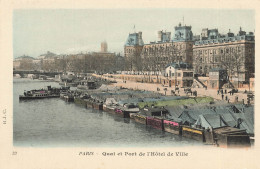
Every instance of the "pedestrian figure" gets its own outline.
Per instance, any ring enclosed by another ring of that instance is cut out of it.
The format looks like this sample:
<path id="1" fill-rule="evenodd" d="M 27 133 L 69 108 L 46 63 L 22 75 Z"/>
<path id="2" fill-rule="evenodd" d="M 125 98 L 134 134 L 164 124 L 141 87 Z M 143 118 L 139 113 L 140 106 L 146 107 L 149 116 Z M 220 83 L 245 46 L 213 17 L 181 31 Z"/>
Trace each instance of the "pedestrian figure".
<path id="1" fill-rule="evenodd" d="M 221 93 L 223 96 L 223 90 L 221 88 Z"/>
<path id="2" fill-rule="evenodd" d="M 227 95 L 225 98 L 226 102 L 228 99 Z"/>
<path id="3" fill-rule="evenodd" d="M 227 94 L 227 90 L 225 88 L 225 94 Z"/>
<path id="4" fill-rule="evenodd" d="M 222 93 L 222 101 L 224 99 L 224 95 Z"/>
<path id="5" fill-rule="evenodd" d="M 217 95 L 219 95 L 219 90 L 217 90 Z"/>

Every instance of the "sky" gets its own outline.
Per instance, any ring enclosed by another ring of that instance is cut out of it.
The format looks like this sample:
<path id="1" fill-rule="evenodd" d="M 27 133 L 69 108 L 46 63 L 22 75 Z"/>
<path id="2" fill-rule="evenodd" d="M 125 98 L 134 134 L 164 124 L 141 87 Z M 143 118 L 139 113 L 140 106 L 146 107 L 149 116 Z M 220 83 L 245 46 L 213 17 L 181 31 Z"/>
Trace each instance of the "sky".
<path id="1" fill-rule="evenodd" d="M 144 44 L 157 40 L 157 33 L 159 30 L 170 31 L 173 36 L 175 26 L 181 22 L 188 26 L 192 26 L 192 31 L 194 35 L 199 35 L 204 27 L 209 29 L 218 28 L 220 33 L 226 33 L 230 30 L 237 35 L 240 27 L 247 32 L 254 32 L 255 28 L 255 14 L 254 10 L 226 9 L 184 9 L 168 8 L 160 9 L 153 8 L 143 9 L 16 9 L 13 13 L 13 50 L 14 58 L 25 55 L 36 57 L 49 51 L 58 54 L 67 54 L 93 52 L 99 52 L 101 42 L 106 41 L 108 45 L 108 52 L 120 52 L 123 56 L 124 44 L 127 39 L 129 33 L 142 31 Z"/>

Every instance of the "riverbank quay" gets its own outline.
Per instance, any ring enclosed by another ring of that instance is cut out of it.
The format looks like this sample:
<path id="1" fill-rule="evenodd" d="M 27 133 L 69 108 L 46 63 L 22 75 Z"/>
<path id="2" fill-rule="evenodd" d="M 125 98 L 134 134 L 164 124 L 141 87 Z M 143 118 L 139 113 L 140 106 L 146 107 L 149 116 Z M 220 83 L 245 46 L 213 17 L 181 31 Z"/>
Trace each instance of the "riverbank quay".
<path id="1" fill-rule="evenodd" d="M 152 91 L 160 93 L 164 95 L 171 96 L 169 95 L 188 96 L 192 96 L 196 92 L 196 96 L 200 96 L 204 97 L 206 96 L 214 98 L 214 100 L 220 101 L 222 100 L 228 102 L 226 103 L 249 104 L 254 105 L 254 97 L 251 93 L 244 89 L 239 89 L 237 92 L 231 93 L 232 89 L 228 89 L 224 90 L 223 88 L 223 94 L 219 91 L 215 89 L 192 87 L 189 88 L 191 92 L 187 92 L 185 88 L 181 88 L 174 86 L 165 85 L 160 81 L 161 77 L 153 75 L 148 76 L 140 75 L 133 75 L 111 74 L 106 74 L 102 75 L 92 74 L 93 76 L 101 78 L 108 80 L 112 80 L 118 82 L 112 85 L 119 86 L 130 89 L 135 89 Z M 149 78 L 147 79 L 154 79 L 152 80 L 143 80 L 145 79 Z"/>

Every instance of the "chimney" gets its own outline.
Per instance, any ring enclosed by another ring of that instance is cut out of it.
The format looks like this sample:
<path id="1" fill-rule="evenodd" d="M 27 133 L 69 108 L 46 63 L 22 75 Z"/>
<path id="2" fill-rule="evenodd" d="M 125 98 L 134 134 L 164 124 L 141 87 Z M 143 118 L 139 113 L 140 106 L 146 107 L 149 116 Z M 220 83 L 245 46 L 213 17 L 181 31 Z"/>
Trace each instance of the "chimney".
<path id="1" fill-rule="evenodd" d="M 141 44 L 142 40 L 142 32 L 138 32 L 138 40 L 139 46 Z"/>
<path id="2" fill-rule="evenodd" d="M 158 31 L 158 42 L 162 41 L 162 31 Z"/>

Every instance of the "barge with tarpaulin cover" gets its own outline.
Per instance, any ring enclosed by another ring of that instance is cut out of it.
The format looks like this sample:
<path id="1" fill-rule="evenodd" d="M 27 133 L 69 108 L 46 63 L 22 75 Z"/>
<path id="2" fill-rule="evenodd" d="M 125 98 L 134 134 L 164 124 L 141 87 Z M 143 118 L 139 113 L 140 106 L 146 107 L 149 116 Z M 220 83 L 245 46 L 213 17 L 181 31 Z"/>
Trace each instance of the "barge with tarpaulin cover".
<path id="1" fill-rule="evenodd" d="M 248 134 L 247 134 L 245 130 L 243 130 L 231 127 L 221 127 L 213 130 L 214 140 L 215 144 L 220 147 L 230 148 L 239 147 L 249 147 L 251 146 L 250 142 L 250 138 Z"/>
<path id="2" fill-rule="evenodd" d="M 87 108 L 87 99 L 91 98 L 90 97 L 89 95 L 82 95 L 80 96 L 75 96 L 74 99 L 74 103 L 80 105 L 81 105 Z"/>
<path id="3" fill-rule="evenodd" d="M 143 114 L 146 114 L 147 118 L 146 116 L 146 124 L 156 129 L 163 130 L 164 130 L 164 127 L 163 122 L 166 116 L 169 112 L 163 107 L 155 107 L 151 106 L 153 107 L 145 107 L 142 111 Z"/>
<path id="4" fill-rule="evenodd" d="M 117 114 L 124 118 L 130 118 L 130 113 L 138 113 L 139 111 L 139 110 L 138 106 L 132 103 L 128 104 L 124 104 L 123 106 L 117 106 L 115 109 L 115 114 Z"/>
<path id="5" fill-rule="evenodd" d="M 115 114 L 115 109 L 118 105 L 117 106 L 117 101 L 113 98 L 106 98 L 106 99 L 103 105 L 103 111 L 110 113 Z"/>

